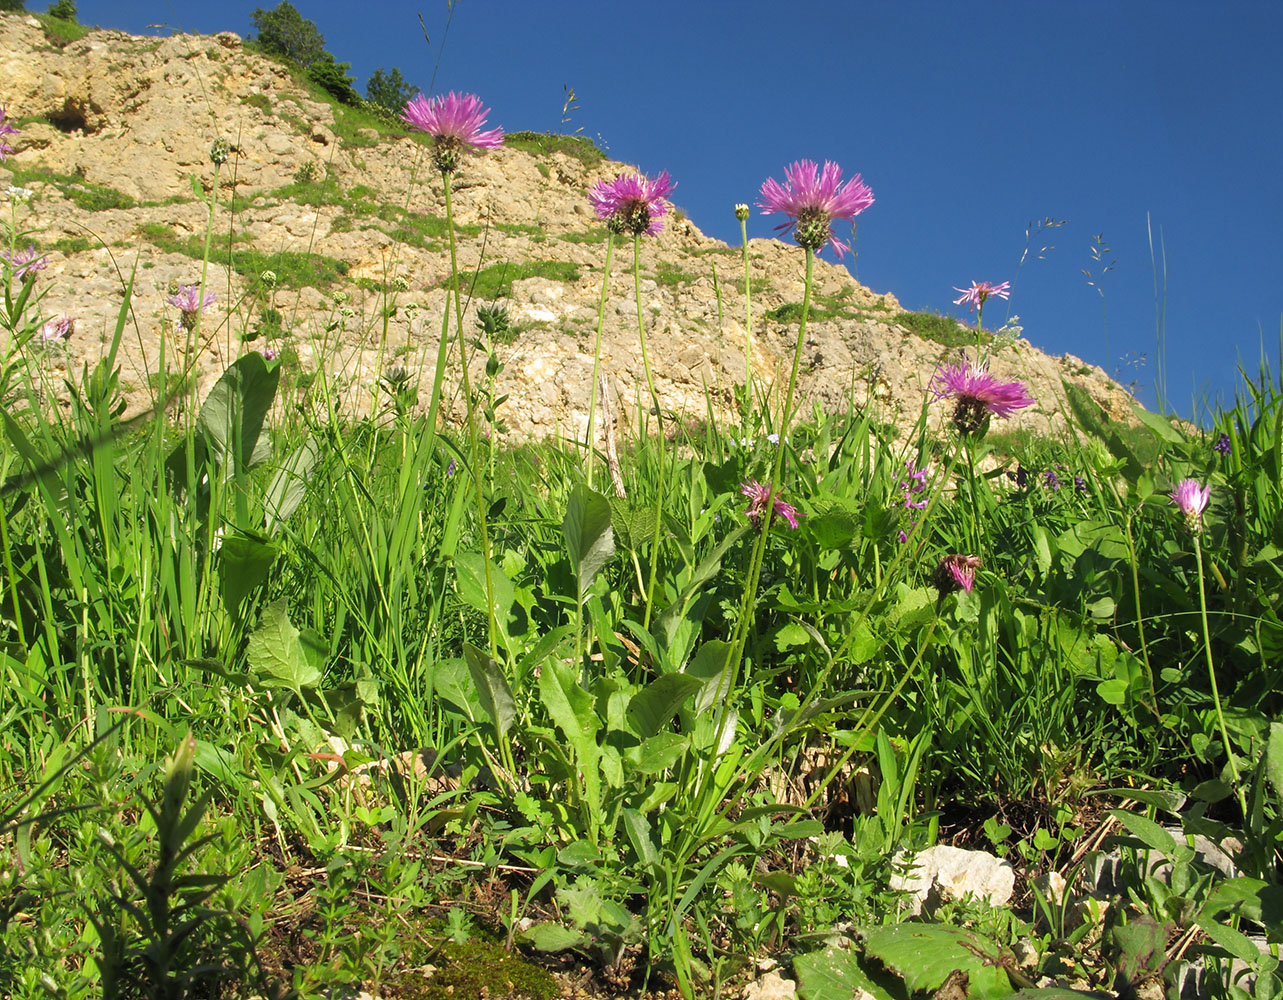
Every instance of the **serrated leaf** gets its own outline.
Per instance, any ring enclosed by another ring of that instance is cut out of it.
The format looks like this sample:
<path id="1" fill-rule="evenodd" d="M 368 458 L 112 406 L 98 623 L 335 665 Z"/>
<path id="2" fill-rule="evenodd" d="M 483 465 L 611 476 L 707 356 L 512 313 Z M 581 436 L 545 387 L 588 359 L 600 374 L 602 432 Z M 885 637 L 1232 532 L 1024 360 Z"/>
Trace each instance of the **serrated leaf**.
<path id="1" fill-rule="evenodd" d="M 298 630 L 289 621 L 284 600 L 280 600 L 265 608 L 261 623 L 248 640 L 246 656 L 258 683 L 265 687 L 286 687 L 302 695 L 303 688 L 317 688 L 321 679 L 321 672 L 310 660 L 306 653 Z"/>
<path id="2" fill-rule="evenodd" d="M 875 958 L 901 978 L 910 992 L 937 990 L 956 970 L 968 975 L 967 997 L 972 998 L 993 998 L 1009 996 L 1012 984 L 1002 965 L 1001 950 L 997 944 L 972 932 L 940 924 L 900 924 L 860 930 L 867 954 Z"/>
<path id="3" fill-rule="evenodd" d="M 585 933 L 548 921 L 544 921 L 535 924 L 520 933 L 519 939 L 540 951 L 552 953 L 559 952 L 582 946 L 586 941 Z"/>

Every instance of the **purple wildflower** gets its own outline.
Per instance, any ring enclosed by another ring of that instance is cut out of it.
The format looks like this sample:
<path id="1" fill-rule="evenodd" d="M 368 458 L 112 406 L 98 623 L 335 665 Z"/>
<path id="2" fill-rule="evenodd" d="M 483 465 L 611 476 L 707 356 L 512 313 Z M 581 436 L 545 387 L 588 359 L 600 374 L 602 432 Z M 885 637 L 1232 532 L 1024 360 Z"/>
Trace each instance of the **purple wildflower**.
<path id="1" fill-rule="evenodd" d="M 828 243 L 832 245 L 840 259 L 847 247 L 833 235 L 831 224 L 836 219 L 850 220 L 874 203 L 874 195 L 858 174 L 845 183 L 841 183 L 841 167 L 836 163 L 825 161 L 822 171 L 814 161 L 800 160 L 785 168 L 785 185 L 770 177 L 761 185 L 759 206 L 764 214 L 783 212 L 789 220 L 776 227 L 777 231 L 792 231 L 798 246 L 818 252 Z"/>
<path id="2" fill-rule="evenodd" d="M 482 108 L 482 102 L 478 95 L 451 93 L 429 99 L 420 94 L 415 95 L 404 106 L 401 117 L 414 130 L 430 134 L 434 138 L 433 157 L 438 169 L 447 173 L 456 170 L 462 152 L 500 147 L 503 143 L 502 128 L 481 131 L 490 108 Z"/>
<path id="3" fill-rule="evenodd" d="M 1075 474 L 1074 479 L 1075 488 L 1081 492 L 1089 492 L 1089 488 L 1087 482 L 1083 476 Z"/>
<path id="4" fill-rule="evenodd" d="M 1180 510 L 1190 531 L 1196 533 L 1200 531 L 1202 515 L 1210 499 L 1210 485 L 1203 487 L 1194 479 L 1184 479 L 1179 482 L 1173 492 L 1169 494 L 1170 499 Z"/>
<path id="5" fill-rule="evenodd" d="M 259 352 L 266 362 L 274 361 L 278 359 L 280 353 L 275 348 L 269 347 L 265 347 Z"/>
<path id="6" fill-rule="evenodd" d="M 598 219 L 607 223 L 607 227 L 616 234 L 627 232 L 637 236 L 644 234 L 656 235 L 663 229 L 662 217 L 668 213 L 670 207 L 667 198 L 676 186 L 666 170 L 653 179 L 641 174 L 620 174 L 612 181 L 597 180 L 589 191 L 588 197 Z"/>
<path id="7" fill-rule="evenodd" d="M 1232 444 L 1228 434 L 1222 433 L 1213 446 L 1214 450 L 1222 455 L 1228 455 L 1232 450 Z"/>
<path id="8" fill-rule="evenodd" d="M 925 479 L 927 472 L 926 468 L 917 468 L 911 460 L 906 460 L 904 478 L 898 482 L 897 486 L 903 493 L 903 508 L 913 510 L 925 509 L 928 505 L 927 499 L 914 499 L 926 489 Z M 917 527 L 917 519 L 910 516 L 908 523 L 908 531 L 901 527 L 897 536 L 901 544 L 907 542 L 910 532 Z"/>
<path id="9" fill-rule="evenodd" d="M 34 280 L 35 272 L 46 269 L 48 262 L 48 257 L 37 253 L 33 244 L 29 244 L 25 250 L 18 251 L 11 253 L 7 251 L 0 251 L 0 256 L 13 270 L 13 277 L 20 281 Z"/>
<path id="10" fill-rule="evenodd" d="M 49 343 L 69 339 L 73 331 L 75 319 L 66 315 L 62 315 L 57 318 L 47 321 L 40 329 L 39 337 L 42 342 Z"/>
<path id="11" fill-rule="evenodd" d="M 200 289 L 198 285 L 179 285 L 176 293 L 168 296 L 166 302 L 180 310 L 182 327 L 189 331 L 194 330 L 204 309 L 217 300 L 214 292 L 207 292 L 202 300 L 200 294 Z"/>
<path id="12" fill-rule="evenodd" d="M 979 557 L 973 555 L 951 554 L 942 558 L 933 576 L 933 582 L 937 589 L 940 601 L 949 593 L 959 590 L 971 593 L 974 585 L 975 575 L 982 563 Z"/>
<path id="13" fill-rule="evenodd" d="M 953 420 L 960 433 L 966 435 L 978 430 L 988 413 L 1005 419 L 1018 409 L 1034 404 L 1034 400 L 1028 394 L 1023 382 L 1003 383 L 991 376 L 983 365 L 969 366 L 964 360 L 956 365 L 946 365 L 938 369 L 931 382 L 930 388 L 936 400 L 949 398 L 957 400 Z"/>
<path id="14" fill-rule="evenodd" d="M 953 301 L 956 304 L 968 303 L 972 311 L 981 310 L 985 301 L 990 297 L 1000 297 L 1004 299 L 1009 299 L 1010 289 L 1010 281 L 997 285 L 987 282 L 973 282 L 969 288 L 965 289 L 954 286 L 954 290 L 961 292 L 961 296 Z"/>
<path id="15" fill-rule="evenodd" d="M 768 509 L 777 517 L 782 518 L 789 523 L 790 528 L 796 530 L 798 526 L 799 512 L 794 506 L 782 501 L 772 491 L 770 487 L 755 480 L 747 480 L 741 487 L 741 493 L 750 500 L 746 515 L 761 526 L 759 519 Z"/>
<path id="16" fill-rule="evenodd" d="M 1046 486 L 1054 491 L 1058 491 L 1061 487 L 1061 482 L 1053 470 L 1047 470 L 1043 476 Z"/>
<path id="17" fill-rule="evenodd" d="M 8 154 L 14 153 L 14 148 L 8 145 L 4 140 L 5 136 L 18 134 L 18 130 L 14 128 L 5 121 L 6 113 L 4 108 L 0 105 L 0 162 L 4 161 Z"/>
<path id="18" fill-rule="evenodd" d="M 1023 490 L 1026 487 L 1028 479 L 1028 472 L 1023 466 L 1018 464 L 1017 468 L 1014 472 L 1009 469 L 1006 473 L 1007 478 L 1016 484 L 1017 489 Z"/>

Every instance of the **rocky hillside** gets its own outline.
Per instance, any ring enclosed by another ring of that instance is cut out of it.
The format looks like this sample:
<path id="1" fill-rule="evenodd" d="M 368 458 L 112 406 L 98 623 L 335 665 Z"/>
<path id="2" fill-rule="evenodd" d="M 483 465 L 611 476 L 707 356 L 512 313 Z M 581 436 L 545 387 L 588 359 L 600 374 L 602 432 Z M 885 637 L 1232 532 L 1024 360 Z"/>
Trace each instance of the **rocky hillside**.
<path id="1" fill-rule="evenodd" d="M 99 355 L 115 326 L 125 280 L 137 265 L 130 320 L 122 350 L 123 378 L 139 408 L 150 400 L 163 339 L 170 357 L 183 340 L 166 297 L 178 285 L 198 282 L 214 177 L 210 143 L 224 137 L 232 151 L 218 176 L 208 287 L 218 296 L 201 329 L 209 339 L 189 362 L 203 386 L 248 346 L 278 350 L 295 385 L 308 385 L 322 365 L 349 405 L 367 407 L 383 373 L 393 367 L 429 380 L 446 302 L 448 264 L 442 187 L 418 139 L 380 119 L 337 105 L 274 62 L 245 50 L 236 35 L 140 37 L 102 29 L 61 48 L 50 42 L 35 17 L 0 14 L 0 102 L 20 129 L 0 176 L 19 225 L 50 259 L 40 278 L 45 316 L 74 315 L 75 332 L 59 362 L 74 371 Z M 585 197 L 591 183 L 624 170 L 583 141 L 526 134 L 497 151 L 466 160 L 455 177 L 453 204 L 461 227 L 460 266 L 479 275 L 473 305 L 502 304 L 512 329 L 495 348 L 504 366 L 494 391 L 510 394 L 501 414 L 515 435 L 569 432 L 585 423 L 606 238 Z M 670 219 L 661 236 L 644 240 L 641 283 L 649 344 L 664 407 L 698 420 L 707 414 L 707 395 L 723 415 L 745 373 L 741 250 L 704 236 L 690 219 Z M 904 315 L 893 294 L 865 289 L 837 265 L 817 265 L 817 299 L 803 359 L 802 393 L 826 408 L 874 405 L 882 421 L 905 426 L 918 416 L 933 367 L 956 352 L 959 330 Z M 802 294 L 802 255 L 793 245 L 752 240 L 754 378 L 765 381 L 787 372 Z M 1078 382 L 1119 419 L 1130 413 L 1131 398 L 1100 371 L 1071 356 L 1051 358 L 1022 338 L 1003 345 L 991 366 L 996 375 L 1027 380 L 1038 403 L 1011 423 L 1037 433 L 1057 429 L 1063 412 L 1061 377 Z M 616 253 L 607 302 L 603 359 L 625 423 L 644 389 L 634 306 L 631 245 Z M 259 276 L 270 269 L 278 279 L 273 290 Z M 496 111 L 490 123 L 518 128 Z"/>

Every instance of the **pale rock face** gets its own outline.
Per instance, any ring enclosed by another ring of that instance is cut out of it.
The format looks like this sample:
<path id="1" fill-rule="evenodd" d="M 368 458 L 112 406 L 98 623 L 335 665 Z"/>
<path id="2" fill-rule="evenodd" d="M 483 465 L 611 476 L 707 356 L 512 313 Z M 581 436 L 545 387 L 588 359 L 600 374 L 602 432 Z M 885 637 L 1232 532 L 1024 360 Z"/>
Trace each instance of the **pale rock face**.
<path id="1" fill-rule="evenodd" d="M 61 50 L 51 47 L 33 17 L 0 14 L 0 73 L 9 120 L 37 119 L 10 140 L 16 151 L 0 171 L 0 189 L 19 171 L 44 167 L 64 180 L 20 179 L 35 194 L 18 206 L 18 224 L 54 250 L 39 283 L 48 290 L 40 311 L 79 317 L 70 347 L 69 372 L 104 353 L 120 311 L 123 283 L 138 262 L 128 327 L 118 354 L 133 413 L 151 405 L 146 387 L 177 318 L 163 300 L 172 285 L 200 281 L 201 260 L 156 238 L 202 245 L 209 217 L 207 198 L 215 191 L 209 145 L 224 137 L 232 153 L 219 170 L 207 287 L 219 297 L 201 325 L 208 338 L 193 361 L 200 385 L 216 377 L 269 306 L 280 313 L 289 346 L 309 371 L 341 372 L 340 403 L 367 413 L 383 365 L 398 364 L 419 378 L 425 402 L 446 309 L 451 339 L 458 335 L 445 289 L 449 272 L 442 183 L 416 138 L 343 122 L 343 113 L 294 82 L 283 67 L 244 50 L 236 35 L 141 37 L 98 30 Z M 506 265 L 574 266 L 561 280 L 518 275 L 504 304 L 519 335 L 497 348 L 505 367 L 494 390 L 510 397 L 500 413 L 516 438 L 585 427 L 606 243 L 585 196 L 592 181 L 630 169 L 621 164 L 505 148 L 465 158 L 453 180 L 457 257 L 465 289 L 474 270 Z M 641 241 L 641 288 L 648 352 L 664 412 L 689 420 L 730 416 L 744 372 L 745 320 L 741 250 L 704 236 L 692 221 L 670 217 L 662 234 Z M 869 409 L 883 423 L 907 429 L 917 417 L 933 370 L 953 353 L 898 326 L 895 295 L 859 286 L 842 267 L 822 260 L 816 263 L 817 291 L 843 301 L 843 317 L 809 323 L 798 385 L 801 409 Z M 748 247 L 753 294 L 751 361 L 756 386 L 787 380 L 797 329 L 795 321 L 774 321 L 768 312 L 802 300 L 802 255 L 795 246 L 757 238 Z M 1007 423 L 1011 430 L 1044 433 L 1064 427 L 1062 376 L 1083 386 L 1114 420 L 1130 416 L 1130 397 L 1101 372 L 1072 358 L 1052 359 L 1021 339 L 1001 349 L 990 366 L 996 378 L 1026 380 L 1037 402 Z M 617 245 L 607 294 L 601 356 L 614 411 L 625 435 L 647 396 L 637 328 L 631 245 Z M 227 268 L 229 237 L 239 251 L 256 250 L 273 270 L 315 257 L 317 277 L 264 294 L 251 274 Z M 275 192 L 306 174 L 338 185 L 338 204 L 306 205 Z M 78 206 L 62 193 L 78 179 L 133 199 L 131 207 Z M 463 320 L 465 340 L 475 336 L 477 301 L 469 301 Z M 930 407 L 933 427 L 948 422 L 948 407 Z M 519 129 L 496 108 L 487 124 Z M 485 357 L 473 356 L 474 379 L 481 377 Z"/>

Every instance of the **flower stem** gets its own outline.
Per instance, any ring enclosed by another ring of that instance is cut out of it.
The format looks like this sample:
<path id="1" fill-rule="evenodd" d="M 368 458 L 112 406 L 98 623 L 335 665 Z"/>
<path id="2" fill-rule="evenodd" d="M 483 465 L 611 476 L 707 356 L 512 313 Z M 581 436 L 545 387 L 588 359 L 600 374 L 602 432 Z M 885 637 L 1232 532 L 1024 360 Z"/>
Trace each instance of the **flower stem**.
<path id="1" fill-rule="evenodd" d="M 1130 514 L 1124 520 L 1125 537 L 1128 547 L 1133 588 L 1136 605 L 1136 623 L 1143 662 L 1145 666 L 1151 700 L 1150 709 L 1157 718 L 1161 719 L 1158 707 L 1153 671 L 1150 661 L 1143 625 L 1143 619 L 1138 571 L 1138 563 L 1131 526 L 1132 518 Z"/>
<path id="2" fill-rule="evenodd" d="M 594 425 L 600 367 L 601 346 L 604 322 L 604 313 L 607 299 L 613 252 L 614 234 L 608 230 L 606 260 L 600 297 L 594 354 L 594 364 L 591 385 L 585 447 L 586 483 L 591 490 L 593 483 L 595 463 L 595 446 Z"/>
<path id="3" fill-rule="evenodd" d="M 741 219 L 742 253 L 744 268 L 744 291 L 746 315 L 745 330 L 745 371 L 744 392 L 745 396 L 742 414 L 742 420 L 747 432 L 748 419 L 752 412 L 753 405 L 751 352 L 752 311 L 751 306 L 751 286 L 747 230 L 747 219 Z"/>
<path id="4" fill-rule="evenodd" d="M 1198 575 L 1198 585 L 1201 625 L 1208 672 L 1218 725 L 1229 765 L 1237 797 L 1245 819 L 1248 815 L 1246 800 L 1234 752 L 1229 739 L 1217 683 L 1211 647 L 1207 611 L 1201 543 L 1198 533 L 1193 533 L 1193 537 Z"/>
<path id="5" fill-rule="evenodd" d="M 648 630 L 653 610 L 653 599 L 658 569 L 665 481 L 665 446 L 662 411 L 648 358 L 642 308 L 640 278 L 640 234 L 634 234 L 634 281 L 640 346 L 646 380 L 656 414 L 658 450 L 658 477 L 656 490 L 655 521 L 651 550 L 651 564 L 645 599 L 645 608 L 642 628 Z"/>
<path id="6" fill-rule="evenodd" d="M 487 525 L 485 500 L 481 476 L 482 465 L 475 416 L 475 408 L 468 368 L 468 354 L 463 325 L 463 309 L 459 288 L 455 233 L 452 211 L 450 172 L 443 172 L 451 270 L 451 290 L 454 300 L 457 337 L 461 361 L 461 374 L 467 414 L 467 428 L 471 457 L 469 473 L 473 483 L 477 507 L 478 529 L 481 541 L 489 625 L 488 632 L 490 656 L 498 661 L 497 624 L 494 603 L 494 585 L 491 563 L 491 551 Z"/>

